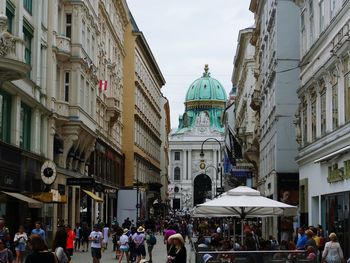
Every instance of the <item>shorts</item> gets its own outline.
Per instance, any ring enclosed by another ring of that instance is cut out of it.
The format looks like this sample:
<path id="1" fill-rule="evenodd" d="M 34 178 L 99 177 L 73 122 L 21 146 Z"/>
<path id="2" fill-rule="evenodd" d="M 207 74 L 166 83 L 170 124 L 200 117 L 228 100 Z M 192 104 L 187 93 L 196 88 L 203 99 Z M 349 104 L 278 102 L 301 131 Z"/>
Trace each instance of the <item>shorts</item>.
<path id="1" fill-rule="evenodd" d="M 128 252 L 129 251 L 129 247 L 124 245 L 121 245 L 120 248 L 120 250 L 124 252 Z"/>
<path id="2" fill-rule="evenodd" d="M 145 247 L 144 245 L 140 245 L 140 246 L 136 248 L 136 252 L 137 256 L 141 256 L 145 257 L 146 256 L 146 252 Z"/>
<path id="3" fill-rule="evenodd" d="M 26 250 L 26 244 L 24 243 L 18 243 L 18 244 L 15 248 L 16 251 L 25 252 Z"/>
<path id="4" fill-rule="evenodd" d="M 101 257 L 101 248 L 91 248 L 91 253 L 92 257 L 94 257 L 98 259 L 102 258 Z"/>

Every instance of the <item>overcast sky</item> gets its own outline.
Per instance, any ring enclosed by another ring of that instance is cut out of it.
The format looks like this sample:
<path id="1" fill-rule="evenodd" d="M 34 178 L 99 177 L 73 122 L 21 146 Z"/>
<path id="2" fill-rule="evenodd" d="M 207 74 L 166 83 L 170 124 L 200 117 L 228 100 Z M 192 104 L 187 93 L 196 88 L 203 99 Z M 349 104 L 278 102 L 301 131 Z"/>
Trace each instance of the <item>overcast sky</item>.
<path id="1" fill-rule="evenodd" d="M 178 127 L 178 116 L 184 114 L 184 101 L 187 90 L 191 83 L 202 75 L 204 64 L 209 64 L 211 76 L 220 81 L 228 93 L 231 88 L 231 78 L 233 67 L 233 61 L 237 44 L 238 33 L 240 29 L 251 27 L 254 23 L 253 15 L 248 9 L 250 0 L 177 0 L 173 1 L 167 0 L 126 0 L 140 30 L 145 36 L 166 81 L 166 85 L 162 89 L 163 94 L 167 97 L 170 103 L 171 124 L 172 128 Z"/>

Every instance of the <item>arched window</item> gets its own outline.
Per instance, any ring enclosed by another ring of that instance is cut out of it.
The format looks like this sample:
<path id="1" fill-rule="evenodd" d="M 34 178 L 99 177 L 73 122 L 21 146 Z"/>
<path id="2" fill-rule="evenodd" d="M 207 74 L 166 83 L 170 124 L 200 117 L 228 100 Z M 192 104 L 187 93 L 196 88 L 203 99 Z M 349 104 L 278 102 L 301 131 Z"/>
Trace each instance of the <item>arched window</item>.
<path id="1" fill-rule="evenodd" d="M 179 167 L 175 167 L 174 170 L 174 181 L 180 181 L 180 176 L 181 172 Z"/>

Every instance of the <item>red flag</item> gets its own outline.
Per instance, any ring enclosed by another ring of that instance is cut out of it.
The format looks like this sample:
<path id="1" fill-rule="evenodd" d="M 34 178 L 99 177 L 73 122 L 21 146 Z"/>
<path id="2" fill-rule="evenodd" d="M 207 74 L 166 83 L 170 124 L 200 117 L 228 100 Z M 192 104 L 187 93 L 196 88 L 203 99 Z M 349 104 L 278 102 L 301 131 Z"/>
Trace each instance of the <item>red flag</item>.
<path id="1" fill-rule="evenodd" d="M 102 90 L 106 91 L 107 89 L 108 81 L 106 80 L 100 80 L 99 85 L 99 90 L 102 91 Z"/>

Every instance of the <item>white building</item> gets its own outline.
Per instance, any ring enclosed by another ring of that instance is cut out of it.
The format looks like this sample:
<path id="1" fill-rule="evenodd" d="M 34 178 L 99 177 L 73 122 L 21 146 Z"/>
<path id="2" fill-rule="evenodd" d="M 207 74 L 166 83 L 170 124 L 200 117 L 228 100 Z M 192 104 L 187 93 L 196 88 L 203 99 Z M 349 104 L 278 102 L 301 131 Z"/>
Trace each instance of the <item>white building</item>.
<path id="1" fill-rule="evenodd" d="M 249 9 L 255 14 L 255 29 L 251 41 L 255 48 L 256 70 L 255 75 L 257 80 L 256 89 L 252 96 L 253 106 L 259 113 L 259 163 L 259 171 L 257 187 L 262 194 L 276 200 L 282 200 L 282 196 L 288 196 L 288 200 L 284 201 L 294 205 L 298 204 L 298 168 L 295 158 L 297 154 L 297 144 L 295 140 L 295 131 L 293 123 L 294 115 L 297 108 L 298 101 L 296 92 L 299 86 L 299 37 L 300 33 L 299 26 L 300 10 L 294 1 L 272 0 L 251 0 Z M 281 224 L 281 232 L 288 233 L 282 238 L 292 240 L 293 223 L 286 225 Z M 277 229 L 276 219 L 267 229 Z"/>
<path id="2" fill-rule="evenodd" d="M 205 71 L 202 77 L 196 80 L 190 85 L 186 95 L 185 104 L 185 112 L 179 119 L 179 126 L 169 135 L 169 174 L 170 180 L 169 191 L 172 208 L 176 210 L 185 210 L 214 197 L 221 185 L 221 172 L 217 170 L 220 168 L 223 159 L 224 133 L 224 128 L 221 123 L 222 115 L 225 109 L 226 93 L 221 84 L 215 79 L 210 77 L 209 69 L 206 64 Z M 205 156 L 200 156 L 202 148 Z"/>
<path id="3" fill-rule="evenodd" d="M 349 257 L 350 247 L 349 231 L 350 223 L 349 219 L 350 159 L 349 126 L 350 116 L 350 61 L 349 57 L 350 1 L 321 1 L 299 1 L 301 12 L 301 68 L 300 75 L 301 83 L 298 91 L 299 101 L 299 107 L 296 114 L 297 138 L 299 145 L 299 153 L 297 159 L 299 165 L 300 181 L 300 201 L 301 223 L 309 225 L 321 224 L 327 233 L 336 232 L 345 252 Z"/>

